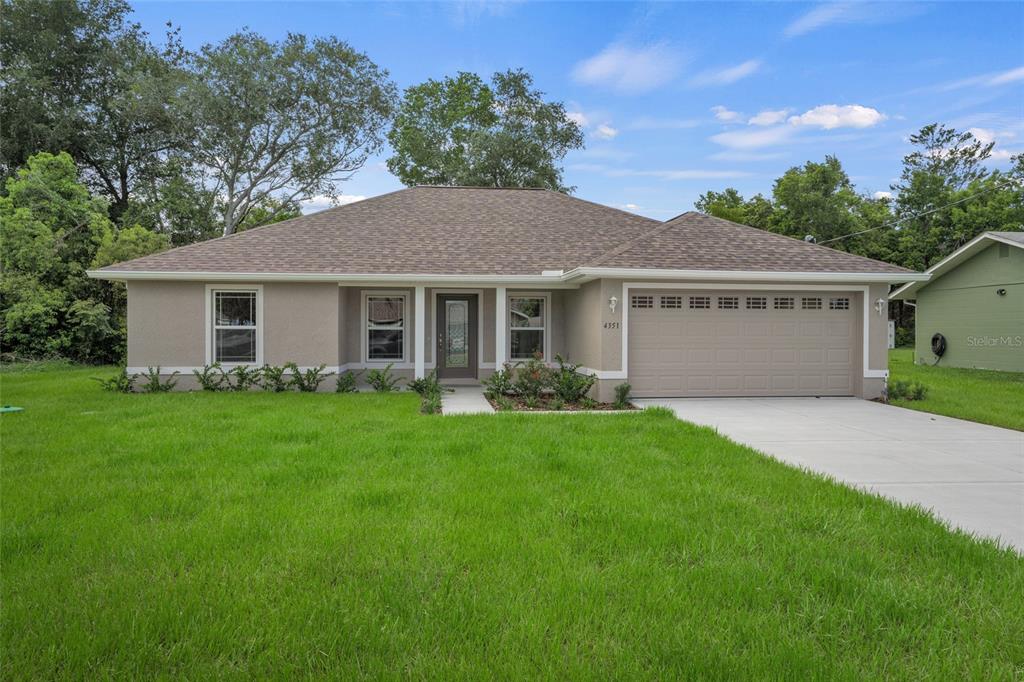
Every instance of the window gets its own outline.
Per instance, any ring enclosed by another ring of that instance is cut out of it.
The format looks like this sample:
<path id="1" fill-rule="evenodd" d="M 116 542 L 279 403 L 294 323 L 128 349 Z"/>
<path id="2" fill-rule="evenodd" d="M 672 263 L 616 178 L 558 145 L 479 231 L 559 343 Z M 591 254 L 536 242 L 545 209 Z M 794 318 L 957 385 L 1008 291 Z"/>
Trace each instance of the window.
<path id="1" fill-rule="evenodd" d="M 660 307 L 663 309 L 681 309 L 683 306 L 683 296 L 662 296 L 660 300 Z"/>
<path id="2" fill-rule="evenodd" d="M 405 359 L 405 346 L 406 296 L 402 294 L 390 295 L 367 295 L 365 300 L 366 324 L 366 361 L 386 362 L 401 361 Z"/>
<path id="3" fill-rule="evenodd" d="M 515 360 L 522 360 L 531 358 L 538 353 L 543 357 L 544 352 L 546 325 L 546 299 L 541 296 L 515 296 L 509 298 L 510 359 Z"/>
<path id="4" fill-rule="evenodd" d="M 775 297 L 774 302 L 774 309 L 779 310 L 793 310 L 795 305 L 795 301 L 793 297 Z"/>
<path id="5" fill-rule="evenodd" d="M 829 303 L 829 310 L 849 310 L 850 301 L 848 297 L 840 297 L 836 298 L 830 298 Z"/>
<path id="6" fill-rule="evenodd" d="M 213 298 L 213 320 L 212 361 L 227 364 L 254 364 L 258 362 L 257 340 L 257 290 L 230 291 L 226 290 L 214 290 L 212 294 Z"/>
<path id="7" fill-rule="evenodd" d="M 689 296 L 689 309 L 710 309 L 711 305 L 709 296 Z"/>
<path id="8" fill-rule="evenodd" d="M 801 308 L 804 310 L 822 310 L 822 299 L 818 297 L 802 297 Z"/>
<path id="9" fill-rule="evenodd" d="M 739 308 L 739 297 L 733 296 L 720 296 L 718 299 L 718 309 L 726 309 L 730 310 Z"/>
<path id="10" fill-rule="evenodd" d="M 746 297 L 746 308 L 749 310 L 767 310 L 767 297 Z"/>
<path id="11" fill-rule="evenodd" d="M 631 297 L 631 307 L 635 309 L 649 309 L 654 307 L 654 297 L 650 295 L 635 295 Z"/>

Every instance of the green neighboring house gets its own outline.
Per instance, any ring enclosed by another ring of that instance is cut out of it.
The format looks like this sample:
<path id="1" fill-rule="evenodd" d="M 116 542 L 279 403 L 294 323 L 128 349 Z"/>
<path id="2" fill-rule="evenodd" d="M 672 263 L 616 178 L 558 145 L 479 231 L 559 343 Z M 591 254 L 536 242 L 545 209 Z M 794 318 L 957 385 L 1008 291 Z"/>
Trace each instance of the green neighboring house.
<path id="1" fill-rule="evenodd" d="M 909 283 L 890 294 L 890 300 L 916 301 L 915 363 L 1024 372 L 1024 232 L 985 232 L 928 270 L 930 280 Z M 933 351 L 933 339 L 941 334 L 946 345 L 940 359 Z"/>

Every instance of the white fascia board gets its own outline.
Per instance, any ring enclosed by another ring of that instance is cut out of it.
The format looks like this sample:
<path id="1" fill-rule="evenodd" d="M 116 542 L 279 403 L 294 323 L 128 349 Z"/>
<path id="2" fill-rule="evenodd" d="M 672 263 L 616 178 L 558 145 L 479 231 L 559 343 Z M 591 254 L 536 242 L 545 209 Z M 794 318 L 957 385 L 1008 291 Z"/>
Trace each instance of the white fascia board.
<path id="1" fill-rule="evenodd" d="M 261 282 L 328 282 L 342 284 L 395 284 L 400 283 L 412 285 L 453 284 L 465 285 L 474 284 L 503 284 L 520 286 L 542 286 L 568 288 L 561 274 L 533 275 L 428 274 L 411 273 L 407 274 L 343 274 L 309 273 L 212 272 L 132 271 L 88 270 L 87 275 L 92 278 L 116 281 L 141 280 Z"/>
<path id="2" fill-rule="evenodd" d="M 563 277 L 568 281 L 602 278 L 639 278 L 705 281 L 777 282 L 865 283 L 897 283 L 909 281 L 925 281 L 930 277 L 925 273 L 857 273 L 811 272 L 741 271 L 705 270 L 679 270 L 657 269 L 580 267 L 568 272 Z"/>
<path id="3" fill-rule="evenodd" d="M 940 275 L 958 265 L 989 246 L 985 242 L 996 242 L 1024 249 L 1024 244 L 1019 242 L 986 232 L 979 235 L 925 271 L 930 278 Z M 911 281 L 890 294 L 890 300 L 900 300 L 913 299 L 917 291 L 923 287 L 922 281 Z"/>

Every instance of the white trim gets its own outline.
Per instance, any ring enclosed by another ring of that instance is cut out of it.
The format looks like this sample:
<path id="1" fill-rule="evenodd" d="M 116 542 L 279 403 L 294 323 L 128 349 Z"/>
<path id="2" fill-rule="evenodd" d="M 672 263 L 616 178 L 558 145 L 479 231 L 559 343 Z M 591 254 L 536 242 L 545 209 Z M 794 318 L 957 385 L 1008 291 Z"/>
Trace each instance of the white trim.
<path id="1" fill-rule="evenodd" d="M 857 292 L 862 294 L 862 378 L 881 378 L 877 373 L 884 372 L 888 377 L 888 370 L 869 370 L 870 364 L 870 316 L 871 310 L 870 287 L 866 285 L 857 285 L 795 284 L 788 285 L 760 284 L 736 284 L 732 283 L 722 284 L 640 282 L 624 282 L 621 300 L 625 302 L 622 314 L 621 350 L 622 354 L 622 375 L 628 375 L 628 339 L 629 293 L 631 289 L 689 289 L 712 290 L 769 290 L 792 291 L 832 291 Z"/>
<path id="2" fill-rule="evenodd" d="M 425 377 L 425 287 L 421 285 L 415 287 L 414 318 L 414 378 L 419 379 Z"/>
<path id="3" fill-rule="evenodd" d="M 505 332 L 507 313 L 507 287 L 500 286 L 495 289 L 496 294 L 495 329 L 495 368 L 502 366 L 508 359 Z"/>
<path id="4" fill-rule="evenodd" d="M 483 363 L 483 356 L 483 289 L 451 288 L 446 289 L 440 288 L 434 288 L 431 292 L 433 296 L 432 301 L 431 330 L 431 344 L 438 339 L 437 325 L 438 313 L 437 294 L 475 294 L 477 298 L 477 343 L 478 347 L 477 364 L 477 369 L 488 369 L 494 367 L 494 363 Z M 433 346 L 434 363 L 436 367 L 438 360 L 438 353 L 436 345 Z"/>
<path id="5" fill-rule="evenodd" d="M 204 305 L 205 321 L 205 329 L 204 358 L 206 366 L 214 363 L 214 330 L 213 317 L 214 313 L 213 302 L 214 292 L 256 292 L 256 358 L 254 363 L 221 363 L 222 367 L 228 369 L 238 366 L 263 366 L 264 309 L 263 302 L 263 286 L 250 284 L 231 284 L 226 283 L 217 285 L 206 284 L 205 289 L 205 301 Z"/>
<path id="6" fill-rule="evenodd" d="M 408 361 L 408 345 L 409 327 L 408 323 L 409 305 L 409 292 L 405 290 L 392 290 L 362 289 L 361 294 L 360 326 L 361 330 L 361 350 L 362 366 L 368 368 L 379 368 L 393 365 L 396 369 L 400 367 L 415 369 L 414 364 Z M 371 296 L 403 297 L 402 358 L 399 360 L 372 360 L 368 358 L 368 334 L 367 299 Z"/>
<path id="7" fill-rule="evenodd" d="M 947 264 L 954 267 L 984 249 L 973 248 L 982 241 L 987 240 L 1020 248 L 1024 248 L 1024 244 L 989 232 L 985 232 L 979 235 L 944 258 L 926 270 L 924 274 L 928 275 L 928 279 L 945 272 Z M 889 300 L 900 300 L 901 296 L 914 293 L 922 287 L 919 281 L 913 281 L 908 283 L 889 294 Z"/>
<path id="8" fill-rule="evenodd" d="M 551 299 L 550 292 L 516 290 L 506 293 L 506 304 L 512 298 L 539 298 L 544 300 L 544 326 L 541 330 L 543 334 L 543 362 L 550 363 L 553 359 L 550 351 L 551 329 Z M 511 348 L 511 326 L 506 307 L 504 331 L 506 342 L 506 350 Z M 529 358 L 511 358 L 510 350 L 508 350 L 508 360 L 512 362 L 524 362 Z M 518 328 L 518 330 L 534 330 L 537 328 Z"/>
<path id="9" fill-rule="evenodd" d="M 626 373 L 619 370 L 598 370 L 591 368 L 582 366 L 577 368 L 577 372 L 595 377 L 601 380 L 610 380 L 619 379 L 624 380 L 627 378 Z"/>
<path id="10" fill-rule="evenodd" d="M 656 279 L 684 279 L 700 281 L 730 280 L 748 282 L 821 282 L 892 283 L 927 280 L 928 276 L 922 273 L 856 273 L 834 272 L 786 272 L 752 271 L 696 270 L 684 270 L 629 268 L 580 267 L 569 271 L 562 276 L 565 281 L 581 279 L 610 278 L 631 278 L 640 277 Z"/>

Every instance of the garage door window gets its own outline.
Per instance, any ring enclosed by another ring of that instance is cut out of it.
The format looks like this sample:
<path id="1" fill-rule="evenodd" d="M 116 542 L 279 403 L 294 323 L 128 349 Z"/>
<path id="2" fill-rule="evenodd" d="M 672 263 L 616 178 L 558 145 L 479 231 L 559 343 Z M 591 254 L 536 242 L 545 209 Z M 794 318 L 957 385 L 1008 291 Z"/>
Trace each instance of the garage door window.
<path id="1" fill-rule="evenodd" d="M 631 307 L 635 309 L 650 309 L 654 307 L 654 297 L 649 295 L 634 295 L 631 299 Z"/>
<path id="2" fill-rule="evenodd" d="M 718 309 L 726 309 L 730 310 L 739 309 L 739 297 L 729 296 L 718 297 Z"/>
<path id="3" fill-rule="evenodd" d="M 774 300 L 774 310 L 793 310 L 794 308 L 795 302 L 793 297 L 776 297 Z"/>
<path id="4" fill-rule="evenodd" d="M 841 310 L 849 310 L 850 304 L 850 299 L 847 297 L 838 297 L 829 299 L 829 309 L 834 311 Z"/>
<path id="5" fill-rule="evenodd" d="M 662 296 L 660 300 L 660 307 L 663 309 L 681 309 L 683 306 L 683 296 Z"/>
<path id="6" fill-rule="evenodd" d="M 817 297 L 802 297 L 801 308 L 804 310 L 822 310 L 822 299 Z"/>
<path id="7" fill-rule="evenodd" d="M 749 310 L 767 310 L 767 297 L 746 297 L 746 308 Z"/>
<path id="8" fill-rule="evenodd" d="M 709 296 L 689 296 L 689 309 L 711 309 L 711 300 Z"/>

